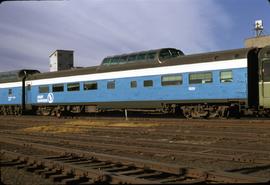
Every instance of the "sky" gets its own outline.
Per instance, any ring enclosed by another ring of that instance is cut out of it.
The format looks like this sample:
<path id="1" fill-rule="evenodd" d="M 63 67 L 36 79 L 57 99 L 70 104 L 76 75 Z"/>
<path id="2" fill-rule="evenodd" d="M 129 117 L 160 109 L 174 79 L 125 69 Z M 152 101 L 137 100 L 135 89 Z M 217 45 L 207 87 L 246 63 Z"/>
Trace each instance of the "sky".
<path id="1" fill-rule="evenodd" d="M 86 67 L 99 65 L 103 59 L 107 56 L 168 47 L 180 49 L 186 54 L 202 53 L 207 52 L 240 48 L 244 48 L 244 39 L 255 36 L 254 25 L 255 20 L 262 19 L 264 24 L 264 34 L 270 35 L 270 4 L 268 0 L 66 0 L 62 1 L 18 1 L 4 2 L 0 4 L 0 71 L 9 71 L 23 69 L 35 69 L 45 72 L 49 71 L 49 55 L 57 49 L 74 50 L 74 65 L 78 67 Z"/>

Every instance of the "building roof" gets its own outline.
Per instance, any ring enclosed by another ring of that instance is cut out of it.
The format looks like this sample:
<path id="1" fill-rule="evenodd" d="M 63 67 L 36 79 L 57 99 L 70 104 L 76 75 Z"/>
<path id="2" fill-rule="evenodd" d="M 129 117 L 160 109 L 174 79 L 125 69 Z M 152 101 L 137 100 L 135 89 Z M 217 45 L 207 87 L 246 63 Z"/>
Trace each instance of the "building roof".
<path id="1" fill-rule="evenodd" d="M 49 55 L 49 57 L 50 57 L 56 53 L 59 52 L 63 52 L 61 53 L 65 52 L 74 53 L 74 51 L 72 50 L 55 50 L 54 52 Z"/>

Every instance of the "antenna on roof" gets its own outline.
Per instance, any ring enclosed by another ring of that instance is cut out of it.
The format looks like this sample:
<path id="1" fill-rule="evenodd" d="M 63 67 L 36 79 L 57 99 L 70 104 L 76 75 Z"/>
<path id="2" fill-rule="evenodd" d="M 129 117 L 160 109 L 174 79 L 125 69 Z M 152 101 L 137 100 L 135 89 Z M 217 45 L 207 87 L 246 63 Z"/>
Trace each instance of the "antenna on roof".
<path id="1" fill-rule="evenodd" d="M 254 28 L 256 32 L 256 37 L 258 37 L 262 35 L 263 31 L 263 21 L 261 20 L 256 20 L 255 23 L 255 28 Z"/>

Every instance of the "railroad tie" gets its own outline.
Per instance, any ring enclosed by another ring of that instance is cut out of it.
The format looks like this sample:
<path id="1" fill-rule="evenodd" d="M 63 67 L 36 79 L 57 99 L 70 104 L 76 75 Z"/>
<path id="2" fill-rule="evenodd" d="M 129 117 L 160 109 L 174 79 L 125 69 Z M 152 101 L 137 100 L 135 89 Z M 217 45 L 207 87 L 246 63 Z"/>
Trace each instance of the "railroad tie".
<path id="1" fill-rule="evenodd" d="M 60 173 L 62 174 L 57 174 L 50 176 L 50 179 L 55 182 L 60 182 L 65 179 L 75 178 L 74 177 L 74 175 L 72 174 L 64 174 Z"/>
<path id="2" fill-rule="evenodd" d="M 43 169 L 45 168 L 41 165 L 38 165 L 36 164 L 30 167 L 26 168 L 26 171 L 31 172 L 33 172 L 37 170 Z"/>
<path id="3" fill-rule="evenodd" d="M 48 178 L 54 175 L 57 175 L 62 173 L 62 171 L 60 170 L 56 170 L 54 169 L 43 173 L 41 176 L 44 178 Z"/>
<path id="4" fill-rule="evenodd" d="M 17 161 L 13 160 L 10 160 L 12 161 L 8 161 L 2 162 L 0 163 L 0 167 L 2 167 L 15 166 L 19 165 L 24 164 L 22 163 L 24 162 L 20 161 L 15 160 Z"/>
<path id="5" fill-rule="evenodd" d="M 133 174 L 142 173 L 145 171 L 142 169 L 133 169 L 135 170 L 130 170 L 117 173 L 119 175 L 128 175 Z"/>
<path id="6" fill-rule="evenodd" d="M 21 164 L 16 166 L 17 169 L 23 169 L 29 167 L 29 165 L 25 162 L 24 162 Z"/>
<path id="7" fill-rule="evenodd" d="M 89 178 L 83 177 L 73 177 L 75 178 L 70 178 L 62 180 L 61 183 L 68 185 L 78 184 L 83 183 L 89 182 Z"/>
<path id="8" fill-rule="evenodd" d="M 104 169 L 108 172 L 116 172 L 117 173 L 121 171 L 125 171 L 133 169 L 135 169 L 129 166 L 116 166 L 108 169 Z"/>
<path id="9" fill-rule="evenodd" d="M 48 168 L 42 168 L 44 169 L 39 169 L 34 171 L 35 174 L 37 175 L 41 175 L 46 172 L 50 171 L 50 169 Z"/>

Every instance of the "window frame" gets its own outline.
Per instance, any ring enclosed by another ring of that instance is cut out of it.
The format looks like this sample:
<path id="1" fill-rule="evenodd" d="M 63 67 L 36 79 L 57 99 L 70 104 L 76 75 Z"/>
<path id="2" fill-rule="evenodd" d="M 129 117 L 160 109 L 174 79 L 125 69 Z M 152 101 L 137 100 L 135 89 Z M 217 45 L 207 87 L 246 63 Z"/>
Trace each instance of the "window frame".
<path id="1" fill-rule="evenodd" d="M 161 78 L 161 86 L 179 86 L 183 84 L 183 75 L 181 74 L 171 74 L 167 75 L 162 75 Z M 179 77 L 180 75 L 181 79 L 182 80 L 170 80 L 170 81 L 168 80 L 164 81 L 164 78 L 169 77 Z"/>
<path id="2" fill-rule="evenodd" d="M 131 54 L 133 55 L 129 55 L 127 59 L 128 62 L 132 61 L 136 61 L 137 59 L 137 54 Z"/>
<path id="3" fill-rule="evenodd" d="M 146 53 L 142 53 L 137 55 L 137 60 L 145 60 L 147 56 Z"/>
<path id="4" fill-rule="evenodd" d="M 64 92 L 64 84 L 53 84 L 52 87 L 52 92 Z M 62 87 L 62 90 L 57 90 L 59 89 L 56 90 L 55 88 L 60 88 L 58 87 Z"/>
<path id="5" fill-rule="evenodd" d="M 110 61 L 110 65 L 120 64 L 119 63 L 119 61 L 120 57 L 113 57 Z"/>
<path id="6" fill-rule="evenodd" d="M 170 58 L 172 58 L 171 53 L 169 49 L 162 49 L 159 54 L 159 60 L 162 61 L 166 60 Z"/>
<path id="7" fill-rule="evenodd" d="M 154 85 L 154 84 L 153 80 L 144 80 L 143 82 L 143 86 L 146 87 L 153 87 Z M 149 84 L 148 85 L 148 83 L 149 83 Z"/>
<path id="8" fill-rule="evenodd" d="M 109 90 L 115 89 L 116 85 L 115 84 L 115 80 L 108 80 L 107 83 L 107 89 L 111 89 Z"/>
<path id="9" fill-rule="evenodd" d="M 176 57 L 181 56 L 180 51 L 176 49 L 169 49 L 169 51 L 171 55 L 172 58 Z"/>
<path id="10" fill-rule="evenodd" d="M 270 71 L 270 59 L 268 60 L 263 61 L 263 72 L 262 76 L 263 82 L 270 82 L 270 76 L 268 74 Z M 266 68 L 267 65 L 268 68 Z M 266 69 L 268 70 L 265 70 Z"/>
<path id="11" fill-rule="evenodd" d="M 123 64 L 127 63 L 127 58 L 129 57 L 125 56 L 121 56 L 119 59 L 118 64 Z"/>
<path id="12" fill-rule="evenodd" d="M 50 91 L 49 85 L 40 85 L 38 88 L 39 94 L 49 93 Z"/>
<path id="13" fill-rule="evenodd" d="M 67 83 L 67 91 L 70 92 L 76 92 L 80 91 L 81 87 L 80 88 L 80 83 L 78 82 L 74 82 L 70 83 Z M 71 87 L 75 89 L 70 89 L 72 88 L 68 86 L 72 86 L 72 85 L 76 87 L 76 89 L 73 87 Z"/>
<path id="14" fill-rule="evenodd" d="M 8 90 L 8 96 L 12 96 L 13 94 L 13 90 L 14 89 L 10 88 Z"/>
<path id="15" fill-rule="evenodd" d="M 97 90 L 98 88 L 98 82 L 94 81 L 90 81 L 88 82 L 84 82 L 83 85 L 83 90 L 86 91 Z M 86 88 L 87 85 L 90 85 L 89 88 Z"/>
<path id="16" fill-rule="evenodd" d="M 137 81 L 133 80 L 134 81 L 130 81 L 130 88 L 137 88 L 137 84 L 138 86 Z"/>
<path id="17" fill-rule="evenodd" d="M 220 82 L 221 83 L 228 83 L 233 82 L 233 71 L 231 70 L 222 70 L 222 72 L 221 70 L 219 74 Z M 226 73 L 224 72 L 231 72 L 231 78 L 222 78 L 222 73 Z M 228 80 L 229 79 L 231 80 Z"/>
<path id="18" fill-rule="evenodd" d="M 146 58 L 146 60 L 154 60 L 156 58 L 157 52 L 148 52 Z"/>
<path id="19" fill-rule="evenodd" d="M 111 61 L 111 58 L 105 58 L 102 63 L 102 65 L 110 65 Z"/>
<path id="20" fill-rule="evenodd" d="M 190 73 L 189 76 L 189 84 L 206 84 L 213 83 L 213 73 L 211 72 L 198 72 L 194 73 Z M 203 75 L 207 76 L 205 75 L 210 74 L 211 76 L 211 80 L 209 81 L 208 79 L 204 78 L 191 79 L 191 76 L 194 75 L 199 75 L 197 76 L 202 75 Z"/>

